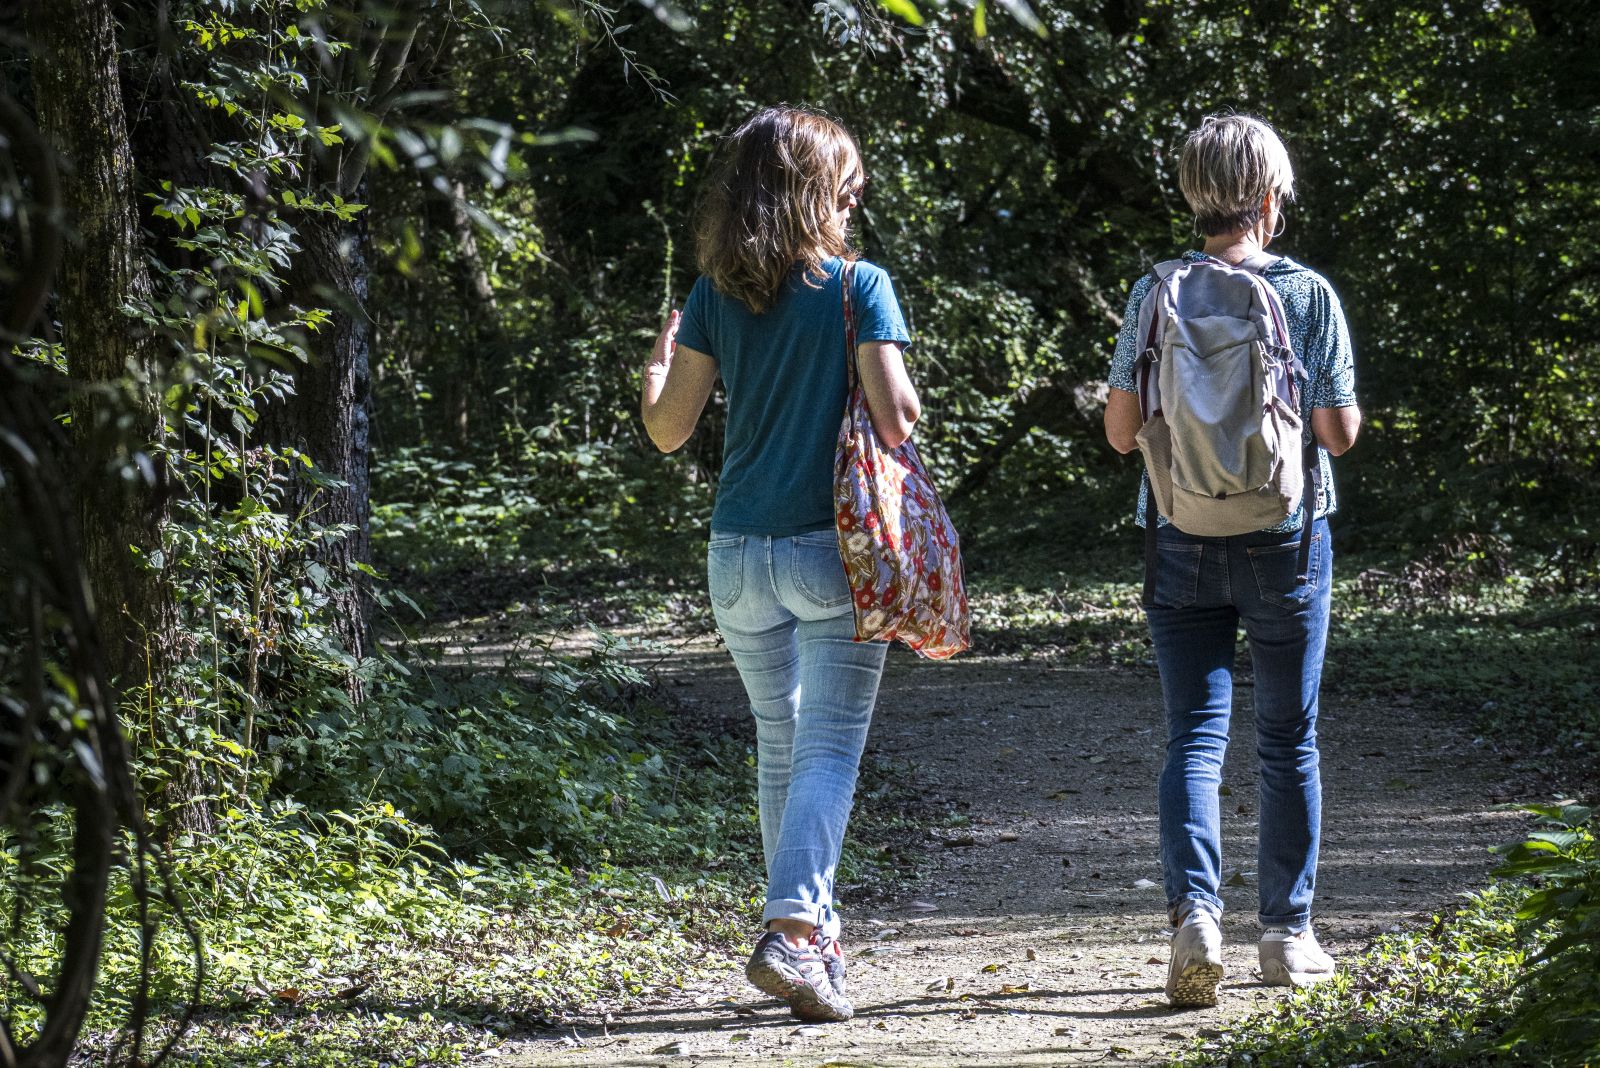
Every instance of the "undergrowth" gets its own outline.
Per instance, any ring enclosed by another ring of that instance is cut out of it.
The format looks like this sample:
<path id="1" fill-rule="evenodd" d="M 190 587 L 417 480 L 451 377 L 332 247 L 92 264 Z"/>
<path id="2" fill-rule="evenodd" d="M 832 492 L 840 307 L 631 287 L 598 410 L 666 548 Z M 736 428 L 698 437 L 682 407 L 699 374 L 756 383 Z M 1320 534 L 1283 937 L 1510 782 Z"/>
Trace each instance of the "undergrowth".
<path id="1" fill-rule="evenodd" d="M 1426 927 L 1381 937 L 1357 957 L 1343 959 L 1338 975 L 1231 1025 L 1223 1038 L 1200 1041 L 1173 1062 L 1185 1066 L 1415 1066 L 1419 1067 L 1517 1065 L 1561 1068 L 1594 1063 L 1600 1055 L 1600 866 L 1586 806 L 1533 806 L 1540 825 L 1528 840 L 1508 849 L 1495 883 L 1468 896 L 1458 909 L 1434 915 Z"/>
<path id="2" fill-rule="evenodd" d="M 551 1019 L 571 1004 L 665 993 L 726 959 L 719 950 L 742 935 L 753 891 L 745 870 L 701 874 L 669 869 L 564 866 L 546 853 L 452 859 L 429 830 L 386 803 L 318 813 L 288 800 L 225 814 L 211 837 L 176 839 L 169 851 L 176 897 L 184 902 L 202 944 L 205 973 L 196 1027 L 182 1039 L 183 1062 L 208 1065 L 297 1065 L 450 1064 L 497 1044 L 507 1035 Z M 119 1041 L 114 1022 L 125 1017 L 138 972 L 137 918 L 124 870 L 113 890 L 98 996 L 80 1054 L 89 1064 L 110 1060 Z M 154 1040 L 170 1033 L 189 994 L 195 966 L 180 924 L 168 914 L 154 947 Z M 65 915 L 35 907 L 5 948 L 23 970 L 44 971 Z M 1 854 L 0 904 L 9 913 L 32 880 L 19 869 L 14 841 Z M 27 1003 L 4 1007 L 24 1035 L 32 1022 Z M 68 822 L 57 813 L 40 829 L 46 837 L 65 838 Z"/>

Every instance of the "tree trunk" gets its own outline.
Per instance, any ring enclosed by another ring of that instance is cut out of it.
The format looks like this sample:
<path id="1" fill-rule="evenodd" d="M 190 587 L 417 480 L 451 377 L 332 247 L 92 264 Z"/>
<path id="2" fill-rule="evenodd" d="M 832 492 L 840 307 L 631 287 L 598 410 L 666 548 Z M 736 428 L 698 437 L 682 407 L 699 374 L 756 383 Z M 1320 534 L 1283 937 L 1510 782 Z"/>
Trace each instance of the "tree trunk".
<path id="1" fill-rule="evenodd" d="M 451 377 L 446 385 L 446 410 L 456 442 L 464 447 L 472 443 L 473 423 L 481 416 L 481 425 L 493 430 L 494 399 L 487 387 L 491 367 L 508 349 L 493 288 L 479 248 L 475 226 L 467 209 L 466 188 L 458 178 L 452 182 L 449 200 L 431 202 L 437 222 L 448 229 L 452 245 L 452 272 L 464 321 L 460 373 Z"/>
<path id="2" fill-rule="evenodd" d="M 110 675 L 120 690 L 146 692 L 163 703 L 174 703 L 182 644 L 177 607 L 160 569 L 161 532 L 167 520 L 167 473 L 159 452 L 150 446 L 163 435 L 158 373 L 163 342 L 123 314 L 125 305 L 150 300 L 154 289 L 144 262 L 135 205 L 134 169 L 118 72 L 116 25 L 109 0 L 31 0 L 26 11 L 32 75 L 40 129 L 62 162 L 61 196 L 66 225 L 76 238 L 62 259 L 57 282 L 57 307 L 72 387 L 72 442 L 82 460 L 76 489 L 81 536 Z M 175 778 L 177 795 L 170 798 L 181 826 L 193 830 L 208 830 L 211 821 L 198 771 L 190 764 Z M 123 473 L 136 465 L 145 477 L 128 480 Z"/>
<path id="3" fill-rule="evenodd" d="M 287 507 L 292 515 L 305 511 L 320 525 L 349 525 L 351 533 L 327 547 L 322 561 L 335 579 L 334 628 L 346 652 L 360 660 L 370 651 L 370 598 L 364 577 L 351 566 L 370 560 L 370 444 L 371 398 L 370 365 L 371 323 L 368 312 L 368 234 L 363 215 L 348 224 L 330 216 L 308 215 L 298 222 L 297 233 L 301 248 L 289 273 L 290 300 L 301 307 L 331 307 L 332 320 L 308 337 L 312 361 L 295 372 L 295 395 L 264 410 L 262 424 L 271 442 L 303 451 L 321 473 L 342 484 L 334 487 L 296 479 Z M 353 699 L 360 700 L 362 689 L 352 675 L 346 686 Z"/>

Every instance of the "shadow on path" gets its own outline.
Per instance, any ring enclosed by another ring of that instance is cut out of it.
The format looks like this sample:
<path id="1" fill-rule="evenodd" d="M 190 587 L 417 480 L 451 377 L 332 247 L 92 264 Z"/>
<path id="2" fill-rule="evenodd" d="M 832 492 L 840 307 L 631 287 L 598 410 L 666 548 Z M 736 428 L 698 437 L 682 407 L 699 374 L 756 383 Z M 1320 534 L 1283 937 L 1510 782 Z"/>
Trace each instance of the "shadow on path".
<path id="1" fill-rule="evenodd" d="M 928 874 L 898 900 L 855 904 L 847 887 L 840 894 L 856 1019 L 846 1024 L 802 1026 L 742 982 L 742 960 L 728 962 L 724 977 L 692 987 L 674 1001 L 578 1016 L 564 1033 L 513 1044 L 496 1063 L 509 1066 L 775 1063 L 836 1066 L 986 1065 L 1022 1068 L 1090 1062 L 1151 1063 L 1283 993 L 1260 984 L 1255 959 L 1257 787 L 1249 688 L 1240 686 L 1223 790 L 1227 977 L 1216 1009 L 1173 1011 L 1162 998 L 1168 942 L 1156 841 L 1155 784 L 1164 749 L 1159 683 L 1152 677 L 979 656 L 934 665 L 894 651 L 885 677 L 869 750 L 902 766 L 923 799 L 965 815 L 960 826 L 927 827 Z M 1493 861 L 1487 848 L 1516 836 L 1520 818 L 1491 804 L 1510 795 L 1511 769 L 1473 748 L 1470 737 L 1425 707 L 1330 700 L 1323 707 L 1324 842 L 1315 917 L 1319 937 L 1334 954 L 1355 952 L 1368 940 L 1482 882 Z M 677 696 L 744 737 L 753 734 L 742 692 L 726 654 L 708 638 L 648 659 Z"/>

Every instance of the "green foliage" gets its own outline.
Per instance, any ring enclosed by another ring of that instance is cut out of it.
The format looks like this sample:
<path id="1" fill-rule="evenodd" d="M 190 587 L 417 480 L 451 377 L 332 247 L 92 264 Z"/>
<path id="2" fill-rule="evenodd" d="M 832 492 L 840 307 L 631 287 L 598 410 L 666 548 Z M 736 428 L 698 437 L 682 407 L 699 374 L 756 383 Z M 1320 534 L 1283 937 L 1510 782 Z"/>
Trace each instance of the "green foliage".
<path id="1" fill-rule="evenodd" d="M 302 732 L 269 739 L 270 750 L 282 766 L 277 785 L 320 804 L 347 806 L 366 796 L 386 797 L 434 829 L 451 849 L 519 853 L 531 848 L 550 852 L 572 863 L 597 864 L 648 855 L 660 862 L 688 866 L 720 862 L 747 845 L 754 793 L 742 746 L 703 742 L 671 732 L 669 719 L 639 672 L 615 659 L 605 647 L 583 658 L 552 657 L 518 664 L 506 676 L 416 665 L 410 677 L 380 677 L 367 700 L 354 710 L 335 705 L 305 721 Z"/>
<path id="2" fill-rule="evenodd" d="M 687 875 L 671 870 L 570 869 L 535 851 L 513 862 L 486 853 L 470 862 L 449 859 L 433 834 L 386 803 L 317 813 L 291 801 L 226 812 L 214 836 L 176 840 L 170 853 L 176 889 L 205 943 L 204 1014 L 183 1048 L 186 1063 L 328 1065 L 456 1063 L 567 1004 L 599 997 L 634 997 L 671 991 L 684 979 L 721 965 L 714 949 L 741 937 L 750 891 L 742 873 Z M 137 918 L 124 871 L 118 876 L 108 913 L 110 935 L 85 1058 L 104 1063 L 138 971 Z M 169 918 L 154 947 L 158 1032 L 171 1029 L 194 972 L 188 945 Z M 58 911 L 34 908 L 6 949 L 24 970 L 45 970 L 56 942 L 48 934 L 66 920 Z M 19 869 L 16 842 L 0 842 L 0 905 L 9 915 L 32 883 Z M 50 816 L 41 829 L 31 868 L 66 865 L 65 820 Z M 33 1020 L 25 1004 L 7 1010 L 25 1035 Z"/>
<path id="3" fill-rule="evenodd" d="M 644 455 L 609 443 L 572 441 L 562 429 L 552 427 L 533 432 L 515 459 L 458 454 L 448 449 L 404 448 L 376 464 L 373 544 L 378 557 L 417 576 L 488 569 L 496 571 L 591 571 L 620 568 L 640 570 L 657 577 L 683 574 L 695 568 L 704 546 L 694 532 L 709 513 L 710 499 L 705 483 L 678 477 L 679 459 Z"/>
<path id="4" fill-rule="evenodd" d="M 1386 698 L 1425 699 L 1524 747 L 1557 745 L 1594 754 L 1600 746 L 1600 705 L 1590 665 L 1600 623 L 1600 587 L 1582 573 L 1538 560 L 1520 561 L 1457 542 L 1393 569 L 1349 567 L 1357 575 L 1340 583 L 1337 590 L 1326 682 L 1340 692 Z"/>
<path id="5" fill-rule="evenodd" d="M 1539 827 L 1526 841 L 1506 850 L 1506 860 L 1496 875 L 1530 880 L 1536 888 L 1522 899 L 1515 914 L 1525 933 L 1549 937 L 1521 981 L 1526 990 L 1508 1029 L 1492 1040 L 1493 1048 L 1520 1058 L 1534 1057 L 1557 1064 L 1573 1064 L 1600 1059 L 1600 852 L 1597 848 L 1592 808 L 1573 804 L 1528 806 L 1539 819 Z"/>
<path id="6" fill-rule="evenodd" d="M 1341 464 L 1341 546 L 1361 555 L 1341 568 L 1327 685 L 1340 696 L 1425 698 L 1521 745 L 1600 745 L 1592 661 L 1600 427 L 1596 248 L 1594 22 L 1564 4 L 1151 4 L 1010 4 L 886 4 L 876 6 L 689 3 L 630 27 L 597 6 L 458 4 L 396 84 L 405 122 L 375 119 L 373 86 L 333 80 L 393 45 L 381 27 L 354 47 L 371 8 L 307 0 L 186 1 L 128 18 L 131 107 L 158 293 L 129 314 L 169 343 L 163 397 L 175 521 L 144 559 L 178 594 L 184 666 L 169 692 L 129 687 L 129 719 L 154 809 L 180 779 L 226 813 L 215 838 L 178 840 L 171 857 L 210 947 L 215 1005 L 197 1059 L 449 1060 L 492 1039 L 517 1013 L 518 960 L 535 960 L 535 1004 L 645 989 L 691 928 L 690 902 L 605 863 L 739 869 L 698 889 L 725 918 L 755 856 L 748 750 L 689 737 L 615 658 L 530 657 L 507 679 L 380 655 L 358 664 L 341 647 L 328 605 L 371 569 L 335 573 L 326 550 L 351 532 L 287 507 L 289 479 L 335 488 L 294 449 L 265 445 L 264 415 L 287 394 L 333 311 L 286 301 L 306 226 L 369 226 L 378 425 L 372 542 L 384 567 L 460 615 L 496 610 L 553 625 L 643 616 L 703 623 L 700 552 L 722 450 L 719 400 L 680 455 L 656 456 L 635 417 L 639 366 L 665 310 L 681 303 L 695 274 L 688 220 L 716 138 L 758 102 L 810 101 L 843 116 L 859 136 L 872 187 L 855 235 L 863 252 L 892 271 L 916 338 L 908 357 L 925 405 L 920 438 L 968 538 L 980 650 L 1150 670 L 1130 529 L 1133 463 L 1108 456 L 1097 429 L 1098 392 L 1129 280 L 1189 239 L 1171 151 L 1195 118 L 1222 105 L 1266 113 L 1290 143 L 1302 193 L 1281 249 L 1326 272 L 1344 296 L 1358 348 L 1367 437 Z M 1308 1020 L 1352 1061 L 1462 1048 L 1468 1029 L 1491 1026 L 1517 1057 L 1566 1032 L 1566 1000 L 1507 1023 L 1498 1007 L 1539 1002 L 1505 985 L 1555 921 L 1555 955 L 1532 966 L 1529 990 L 1580 993 L 1593 896 L 1593 841 L 1571 826 L 1513 855 L 1543 887 L 1491 890 L 1430 933 L 1380 942 L 1363 979 L 1308 994 L 1262 1040 L 1303 1042 Z M 903 825 L 867 822 L 844 867 L 864 881 L 906 870 Z M 131 919 L 119 898 L 104 1006 L 131 990 Z M 20 945 L 40 964 L 60 915 L 23 907 Z M 184 950 L 169 926 L 158 945 L 165 1003 L 180 997 Z M 361 194 L 329 185 L 325 163 L 378 161 Z M 60 875 L 60 819 L 41 825 L 33 872 Z M 389 638 L 411 623 L 407 597 L 377 584 Z M 869 769 L 862 791 L 895 800 L 892 771 Z M 378 1001 L 336 995 L 371 976 L 390 985 Z M 1426 1011 L 1404 1034 L 1378 1025 L 1419 1002 Z M 601 939 L 627 907 L 639 938 Z M 41 366 L 65 367 L 59 344 L 30 346 Z M 447 977 L 460 997 L 426 1000 Z"/>
<path id="7" fill-rule="evenodd" d="M 1594 934 L 1600 921 L 1600 856 L 1596 853 L 1590 808 L 1570 804 L 1529 807 L 1541 824 L 1525 842 L 1504 849 L 1507 860 L 1495 873 L 1502 881 L 1471 895 L 1453 915 L 1435 915 L 1429 927 L 1381 937 L 1359 956 L 1342 960 L 1339 977 L 1309 988 L 1231 1027 L 1224 1038 L 1200 1043 L 1177 1062 L 1186 1065 L 1336 1066 L 1357 1063 L 1428 1066 L 1507 1064 L 1554 1067 L 1592 1063 L 1600 1053 L 1600 967 Z"/>
<path id="8" fill-rule="evenodd" d="M 1199 1043 L 1174 1063 L 1194 1066 L 1306 1066 L 1483 1064 L 1486 1051 L 1474 1047 L 1474 1035 L 1503 1018 L 1507 1000 L 1514 992 L 1518 972 L 1535 950 L 1519 936 L 1514 920 L 1517 896 L 1505 887 L 1496 887 L 1471 895 L 1458 911 L 1435 915 L 1427 929 L 1382 936 L 1357 958 L 1342 958 L 1339 976 L 1298 992 L 1270 1008 L 1231 1025 L 1225 1037 Z"/>
<path id="9" fill-rule="evenodd" d="M 1600 746 L 1600 708 L 1590 660 L 1600 631 L 1600 590 L 1589 563 L 1536 557 L 1482 539 L 1445 542 L 1428 555 L 1385 566 L 1370 557 L 1338 557 L 1324 691 L 1345 698 L 1424 700 L 1506 742 L 1525 747 L 1557 746 L 1592 753 Z M 1149 639 L 1139 606 L 1140 548 L 1132 535 L 1083 550 L 1049 546 L 1044 568 L 1025 557 L 1016 569 L 976 579 L 973 592 L 974 630 L 983 649 L 1078 663 L 1154 669 Z M 1248 655 L 1241 645 L 1238 668 L 1248 671 Z"/>

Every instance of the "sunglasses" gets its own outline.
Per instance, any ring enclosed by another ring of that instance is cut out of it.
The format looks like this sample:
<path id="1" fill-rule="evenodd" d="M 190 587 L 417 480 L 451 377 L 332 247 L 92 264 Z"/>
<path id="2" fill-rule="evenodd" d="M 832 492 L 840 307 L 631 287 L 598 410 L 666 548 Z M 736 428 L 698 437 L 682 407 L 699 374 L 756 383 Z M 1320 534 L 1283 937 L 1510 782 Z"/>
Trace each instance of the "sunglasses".
<path id="1" fill-rule="evenodd" d="M 864 193 L 868 180 L 864 174 L 858 174 L 841 187 L 838 197 L 840 204 L 846 204 L 851 200 L 860 200 Z"/>

